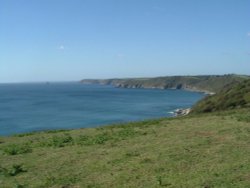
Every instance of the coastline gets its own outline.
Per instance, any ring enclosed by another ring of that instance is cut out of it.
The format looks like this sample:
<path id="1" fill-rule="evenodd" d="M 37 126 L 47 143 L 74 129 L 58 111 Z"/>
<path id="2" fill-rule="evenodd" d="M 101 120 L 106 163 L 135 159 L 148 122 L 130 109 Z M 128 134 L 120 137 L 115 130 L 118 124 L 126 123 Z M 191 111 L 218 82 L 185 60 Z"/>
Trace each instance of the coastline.
<path id="1" fill-rule="evenodd" d="M 112 86 L 116 88 L 136 89 L 154 89 L 165 90 L 169 89 L 170 90 L 183 90 L 187 91 L 194 92 L 202 93 L 206 95 L 212 95 L 216 94 L 215 92 L 203 89 L 198 89 L 194 87 L 189 86 L 181 87 L 174 87 L 154 86 L 136 85 L 129 85 L 106 82 L 101 82 L 95 81 L 91 82 L 87 81 L 88 82 L 82 81 L 80 83 L 87 85 L 95 84 L 100 85 L 108 85 Z"/>
<path id="2" fill-rule="evenodd" d="M 182 108 L 180 109 L 176 109 L 174 112 L 174 117 L 179 117 L 188 115 L 191 111 L 193 109 L 189 108 Z"/>
<path id="3" fill-rule="evenodd" d="M 249 78 L 248 76 L 237 75 L 233 74 L 227 74 L 223 75 L 198 75 L 168 76 L 159 77 L 145 78 L 122 78 L 100 79 L 83 79 L 78 82 L 85 84 L 94 84 L 107 85 L 111 85 L 118 88 L 125 88 L 138 89 L 142 88 L 147 89 L 173 89 L 184 90 L 203 93 L 207 95 L 213 95 L 219 92 L 224 88 L 234 84 L 240 83 L 240 82 Z"/>

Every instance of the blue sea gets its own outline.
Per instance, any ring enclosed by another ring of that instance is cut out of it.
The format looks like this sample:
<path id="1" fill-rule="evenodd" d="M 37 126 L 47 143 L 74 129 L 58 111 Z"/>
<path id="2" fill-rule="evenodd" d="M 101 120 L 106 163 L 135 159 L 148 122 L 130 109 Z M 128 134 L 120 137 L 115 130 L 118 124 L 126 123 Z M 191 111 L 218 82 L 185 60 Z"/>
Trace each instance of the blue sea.
<path id="1" fill-rule="evenodd" d="M 42 83 L 34 84 L 0 84 L 0 135 L 10 135 L 35 131 L 58 129 L 72 129 L 79 128 L 94 127 L 117 123 L 142 120 L 153 118 L 166 117 L 172 116 L 171 112 L 178 108 L 185 108 L 190 107 L 205 95 L 201 93 L 178 90 L 141 89 L 134 89 L 116 88 L 112 86 L 96 85 L 85 85 L 78 83 L 52 83 L 48 84 Z"/>

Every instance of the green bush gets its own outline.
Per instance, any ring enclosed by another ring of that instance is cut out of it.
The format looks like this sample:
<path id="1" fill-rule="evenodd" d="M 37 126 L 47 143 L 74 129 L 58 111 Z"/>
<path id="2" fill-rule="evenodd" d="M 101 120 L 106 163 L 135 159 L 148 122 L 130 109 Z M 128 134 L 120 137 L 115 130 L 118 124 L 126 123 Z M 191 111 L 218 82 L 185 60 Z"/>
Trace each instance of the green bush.
<path id="1" fill-rule="evenodd" d="M 27 144 L 17 145 L 19 144 L 11 144 L 6 146 L 5 146 L 3 150 L 5 154 L 11 155 L 15 155 L 27 153 L 31 153 L 32 151 L 31 147 Z"/>
<path id="2" fill-rule="evenodd" d="M 76 144 L 81 145 L 92 145 L 92 143 L 93 145 L 92 140 L 90 136 L 82 135 L 80 136 L 76 139 Z"/>
<path id="3" fill-rule="evenodd" d="M 45 141 L 39 141 L 38 146 L 43 147 L 54 147 L 56 148 L 61 147 L 65 147 L 67 145 L 72 145 L 74 144 L 74 140 L 71 136 L 70 134 L 66 133 L 62 135 L 58 135 L 47 138 L 44 138 Z"/>
<path id="4" fill-rule="evenodd" d="M 112 139 L 112 136 L 109 134 L 105 132 L 106 133 L 99 134 L 95 136 L 90 137 L 92 136 L 81 135 L 77 140 L 76 143 L 80 145 L 90 145 L 99 144 L 103 144 L 107 141 Z"/>
<path id="5" fill-rule="evenodd" d="M 5 169 L 7 168 L 0 167 L 0 174 L 4 175 L 5 176 L 14 176 L 18 175 L 18 174 L 23 172 L 27 172 L 26 168 L 25 170 L 22 164 L 15 164 L 9 169 Z"/>
<path id="6" fill-rule="evenodd" d="M 18 174 L 23 172 L 27 172 L 28 171 L 24 169 L 23 166 L 24 165 L 18 164 L 14 164 L 11 168 L 10 170 L 9 168 L 8 175 L 12 176 L 16 176 Z"/>
<path id="7" fill-rule="evenodd" d="M 107 133 L 103 133 L 103 134 L 98 135 L 93 138 L 93 141 L 92 139 L 93 144 L 103 144 L 107 141 L 113 138 Z"/>
<path id="8" fill-rule="evenodd" d="M 50 146 L 57 147 L 63 147 L 67 145 L 72 145 L 74 140 L 73 139 L 69 134 L 65 134 L 61 136 L 53 136 L 49 144 Z"/>
<path id="9" fill-rule="evenodd" d="M 130 128 L 123 128 L 122 130 L 118 132 L 118 136 L 123 139 L 125 138 L 134 136 L 136 132 L 135 133 L 134 129 Z"/>
<path id="10" fill-rule="evenodd" d="M 26 188 L 26 186 L 21 184 L 16 184 L 14 188 Z"/>

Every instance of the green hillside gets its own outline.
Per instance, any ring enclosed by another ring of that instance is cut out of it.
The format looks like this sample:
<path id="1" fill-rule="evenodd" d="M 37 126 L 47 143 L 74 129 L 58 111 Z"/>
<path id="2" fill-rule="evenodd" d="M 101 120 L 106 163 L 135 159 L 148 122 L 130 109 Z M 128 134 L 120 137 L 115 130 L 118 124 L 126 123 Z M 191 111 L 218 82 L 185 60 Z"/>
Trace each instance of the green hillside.
<path id="1" fill-rule="evenodd" d="M 229 188 L 242 187 L 250 187 L 250 180 L 249 176 L 250 168 L 250 139 L 250 110 L 238 110 L 189 116 L 176 118 L 169 118 L 98 128 L 67 131 L 52 131 L 0 138 L 0 187 L 8 188 L 19 187 L 52 187 L 56 188 L 75 187 L 147 187 L 183 187 L 187 188 L 200 187 L 225 187 Z"/>
<path id="2" fill-rule="evenodd" d="M 238 75 L 231 74 L 226 75 L 219 75 L 197 76 L 170 76 L 166 77 L 148 78 L 142 78 L 120 79 L 108 79 L 104 80 L 90 79 L 86 79 L 81 81 L 81 83 L 86 84 L 99 84 L 112 85 L 116 87 L 131 88 L 147 88 L 170 89 L 182 89 L 195 91 L 208 92 L 208 93 L 213 92 L 218 92 L 227 85 L 232 84 L 238 83 L 250 77 L 246 76 Z"/>
<path id="3" fill-rule="evenodd" d="M 193 108 L 193 112 L 196 113 L 205 112 L 209 112 L 221 110 L 233 109 L 237 108 L 250 107 L 250 79 L 248 79 L 238 84 L 234 84 L 228 85 L 221 91 L 215 95 L 206 97 L 206 98 L 197 103 Z"/>

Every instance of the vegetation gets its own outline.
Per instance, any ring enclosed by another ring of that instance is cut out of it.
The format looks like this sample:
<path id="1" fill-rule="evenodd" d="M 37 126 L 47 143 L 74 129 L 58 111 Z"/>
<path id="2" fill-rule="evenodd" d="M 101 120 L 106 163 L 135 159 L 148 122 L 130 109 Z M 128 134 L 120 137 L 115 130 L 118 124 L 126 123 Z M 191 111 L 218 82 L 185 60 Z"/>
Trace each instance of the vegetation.
<path id="1" fill-rule="evenodd" d="M 87 79 L 81 81 L 82 83 L 87 84 L 106 84 L 113 85 L 117 87 L 132 88 L 148 88 L 171 89 L 181 89 L 197 91 L 208 92 L 219 92 L 223 88 L 228 85 L 238 83 L 244 80 L 249 78 L 249 76 L 236 75 L 232 74 L 226 75 L 219 75 L 197 76 L 170 76 L 166 77 L 148 78 L 142 78 L 120 79 L 113 79 L 99 80 Z"/>
<path id="2" fill-rule="evenodd" d="M 23 169 L 23 165 L 18 164 L 14 164 L 10 169 L 8 169 L 0 167 L 0 174 L 8 177 L 9 176 L 15 176 L 20 173 L 25 172 L 27 171 Z"/>
<path id="3" fill-rule="evenodd" d="M 3 149 L 4 153 L 10 155 L 14 155 L 26 153 L 30 153 L 32 150 L 28 144 L 9 144 L 11 145 L 6 145 Z"/>
<path id="4" fill-rule="evenodd" d="M 195 113 L 208 112 L 231 109 L 239 108 L 250 107 L 250 79 L 249 79 L 237 84 L 233 84 L 229 85 L 226 87 L 221 91 L 215 95 L 211 96 L 209 96 L 199 102 L 194 106 L 192 111 Z"/>
<path id="5" fill-rule="evenodd" d="M 175 118 L 166 118 L 97 128 L 66 131 L 55 131 L 25 134 L 1 138 L 0 151 L 0 187 L 8 188 L 17 187 L 103 187 L 183 187 L 187 188 L 200 187 L 250 187 L 250 163 L 249 159 L 250 153 L 250 126 L 249 122 L 250 112 L 246 109 L 236 109 L 227 111 L 201 114 L 192 114 L 188 116 Z M 29 147 L 28 152 L 24 152 L 24 146 Z M 14 156 L 9 150 L 17 151 Z"/>

